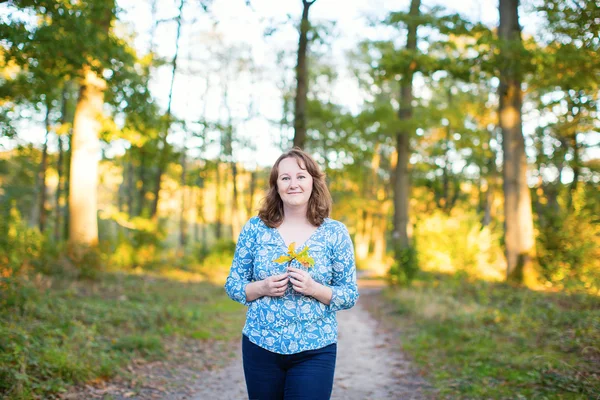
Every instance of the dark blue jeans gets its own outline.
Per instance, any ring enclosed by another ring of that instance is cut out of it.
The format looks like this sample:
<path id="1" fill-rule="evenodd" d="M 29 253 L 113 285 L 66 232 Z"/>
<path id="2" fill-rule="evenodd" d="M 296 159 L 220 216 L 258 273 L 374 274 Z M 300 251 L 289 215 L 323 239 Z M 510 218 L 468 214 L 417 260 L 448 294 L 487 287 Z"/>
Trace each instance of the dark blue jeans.
<path id="1" fill-rule="evenodd" d="M 335 343 L 320 349 L 306 351 L 294 354 L 284 355 L 271 352 L 252 343 L 246 336 L 242 334 L 242 351 L 244 372 L 249 398 L 251 400 L 328 400 L 331 396 L 336 359 L 337 347 Z"/>

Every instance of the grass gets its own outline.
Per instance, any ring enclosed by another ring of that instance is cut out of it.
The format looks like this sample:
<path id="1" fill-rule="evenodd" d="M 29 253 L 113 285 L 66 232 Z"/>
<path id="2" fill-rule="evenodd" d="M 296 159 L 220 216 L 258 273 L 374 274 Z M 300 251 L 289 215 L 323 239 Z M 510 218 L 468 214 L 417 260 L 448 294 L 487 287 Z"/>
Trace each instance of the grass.
<path id="1" fill-rule="evenodd" d="M 436 398 L 459 399 L 600 399 L 600 299 L 591 295 L 579 294 L 536 292 L 503 284 L 441 276 L 424 275 L 410 288 L 390 288 L 383 292 L 388 311 L 384 317 L 401 327 L 403 346 L 425 373 L 436 389 Z"/>
<path id="2" fill-rule="evenodd" d="M 97 379 L 106 379 L 120 373 L 131 359 L 155 360 L 165 358 L 166 341 L 178 340 L 227 341 L 239 336 L 244 319 L 244 307 L 230 300 L 221 286 L 204 282 L 188 283 L 141 275 L 128 275 L 116 273 L 104 273 L 94 282 L 52 277 L 39 278 L 35 285 L 31 282 L 12 293 L 0 293 L 0 383 L 0 397 L 9 399 L 46 398 L 65 390 L 71 385 Z"/>

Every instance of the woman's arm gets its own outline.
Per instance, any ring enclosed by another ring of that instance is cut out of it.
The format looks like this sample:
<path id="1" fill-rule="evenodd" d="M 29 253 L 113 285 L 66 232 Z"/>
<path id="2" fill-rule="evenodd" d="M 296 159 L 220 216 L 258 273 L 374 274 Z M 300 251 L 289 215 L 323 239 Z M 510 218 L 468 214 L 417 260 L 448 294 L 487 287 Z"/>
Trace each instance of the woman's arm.
<path id="1" fill-rule="evenodd" d="M 315 293 L 311 296 L 322 303 L 326 305 L 330 305 L 333 293 L 332 289 L 317 282 L 315 282 L 316 286 Z"/>
<path id="2" fill-rule="evenodd" d="M 255 244 L 254 237 L 256 226 L 252 226 L 252 219 L 243 228 L 239 236 L 231 268 L 224 287 L 229 297 L 234 300 L 246 305 L 255 300 L 261 297 L 266 296 L 276 297 L 283 296 L 289 280 L 287 274 L 283 274 L 271 276 L 263 280 L 253 281 L 254 264 L 253 249 Z"/>
<path id="3" fill-rule="evenodd" d="M 331 284 L 327 285 L 332 292 L 331 299 L 329 306 L 329 311 L 336 311 L 348 309 L 354 306 L 359 296 L 356 279 L 356 271 L 354 251 L 352 240 L 346 227 L 341 222 L 338 228 L 337 226 L 335 235 L 338 239 L 332 244 L 332 272 L 333 272 Z"/>
<path id="4" fill-rule="evenodd" d="M 246 296 L 246 300 L 250 302 L 264 296 L 277 297 L 283 296 L 287 287 L 289 279 L 287 274 L 281 274 L 272 276 L 271 276 L 263 280 L 252 282 L 247 285 L 245 290 Z"/>
<path id="5" fill-rule="evenodd" d="M 247 287 L 252 281 L 254 257 L 252 248 L 254 243 L 253 236 L 255 226 L 253 227 L 252 222 L 248 221 L 243 228 L 238 238 L 237 244 L 229 274 L 224 286 L 225 290 L 230 298 L 245 305 L 256 298 L 251 299 L 247 297 Z"/>

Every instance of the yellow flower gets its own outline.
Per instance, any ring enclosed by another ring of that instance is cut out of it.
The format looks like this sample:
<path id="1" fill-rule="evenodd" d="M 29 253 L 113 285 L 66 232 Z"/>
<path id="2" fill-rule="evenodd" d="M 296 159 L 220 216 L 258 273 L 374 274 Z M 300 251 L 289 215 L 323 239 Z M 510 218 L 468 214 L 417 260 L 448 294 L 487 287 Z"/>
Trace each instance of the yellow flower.
<path id="1" fill-rule="evenodd" d="M 287 255 L 283 255 L 272 261 L 278 263 L 284 263 L 286 262 L 291 263 L 291 261 L 295 259 L 299 262 L 304 266 L 310 268 L 308 267 L 314 266 L 315 261 L 308 253 L 310 248 L 307 246 L 301 251 L 298 254 L 295 250 L 295 242 L 292 242 L 289 246 Z"/>

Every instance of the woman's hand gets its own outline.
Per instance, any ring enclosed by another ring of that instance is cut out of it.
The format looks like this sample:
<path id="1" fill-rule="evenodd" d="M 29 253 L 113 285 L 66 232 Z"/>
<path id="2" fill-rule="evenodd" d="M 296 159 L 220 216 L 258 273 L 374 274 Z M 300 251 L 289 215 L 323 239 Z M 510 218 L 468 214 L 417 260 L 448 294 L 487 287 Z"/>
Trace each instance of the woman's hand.
<path id="1" fill-rule="evenodd" d="M 314 296 L 318 289 L 318 283 L 314 281 L 308 272 L 301 269 L 296 268 L 292 267 L 288 267 L 290 281 L 292 284 L 294 290 L 298 292 L 307 296 Z"/>
<path id="2" fill-rule="evenodd" d="M 265 296 L 276 297 L 280 297 L 284 295 L 288 285 L 289 280 L 288 273 L 283 274 L 271 276 L 262 280 L 262 294 Z"/>

